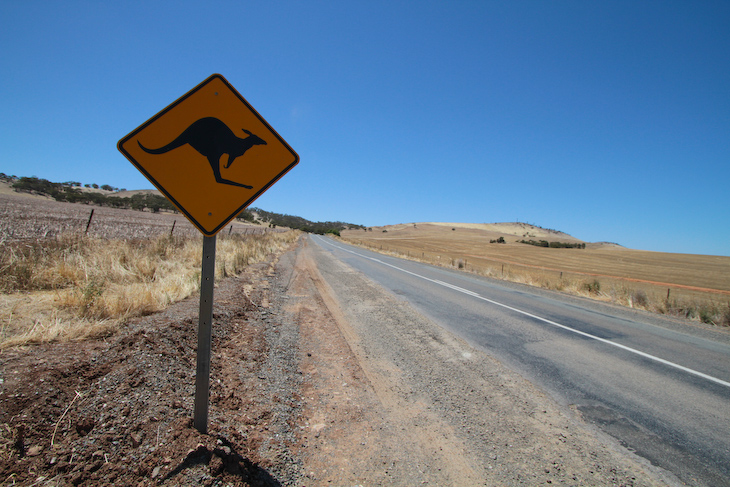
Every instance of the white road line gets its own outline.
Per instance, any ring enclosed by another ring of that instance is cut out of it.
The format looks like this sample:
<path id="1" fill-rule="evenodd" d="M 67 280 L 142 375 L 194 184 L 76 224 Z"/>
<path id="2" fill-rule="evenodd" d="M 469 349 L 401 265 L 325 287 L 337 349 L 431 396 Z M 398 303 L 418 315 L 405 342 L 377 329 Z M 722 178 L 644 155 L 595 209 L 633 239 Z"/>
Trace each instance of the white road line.
<path id="1" fill-rule="evenodd" d="M 545 323 L 585 337 L 593 339 L 665 365 L 713 382 L 726 387 L 730 388 L 730 382 L 725 381 L 661 358 L 612 341 L 575 329 L 533 314 L 507 305 L 484 297 L 472 291 L 438 280 L 429 278 L 375 258 L 370 257 L 340 246 L 327 239 L 318 239 L 338 249 L 381 264 L 402 272 L 450 289 L 460 292 L 484 301 L 493 304 Z"/>

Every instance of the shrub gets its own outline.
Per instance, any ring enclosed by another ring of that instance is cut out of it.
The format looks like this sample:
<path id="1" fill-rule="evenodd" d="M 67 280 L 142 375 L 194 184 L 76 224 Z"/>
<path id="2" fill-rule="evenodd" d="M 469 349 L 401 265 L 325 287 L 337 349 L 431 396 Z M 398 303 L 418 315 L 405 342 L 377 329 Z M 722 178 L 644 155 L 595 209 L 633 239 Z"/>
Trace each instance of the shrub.
<path id="1" fill-rule="evenodd" d="M 701 322 L 709 324 L 715 324 L 713 320 L 714 316 L 710 309 L 706 307 L 701 307 L 699 310 L 699 317 Z"/>
<path id="2" fill-rule="evenodd" d="M 548 241 L 544 240 L 537 241 L 533 240 L 528 240 L 530 241 L 524 240 L 520 240 L 519 243 L 527 244 L 540 247 L 549 247 L 550 245 Z"/>
<path id="3" fill-rule="evenodd" d="M 585 243 L 576 243 L 554 242 L 549 242 L 545 240 L 541 240 L 537 241 L 532 239 L 528 241 L 523 239 L 518 241 L 520 243 L 527 244 L 535 246 L 543 247 L 556 248 L 568 248 L 585 249 Z"/>
<path id="4" fill-rule="evenodd" d="M 594 279 L 593 281 L 583 283 L 582 288 L 584 290 L 591 294 L 599 294 L 601 289 L 600 282 Z"/>
<path id="5" fill-rule="evenodd" d="M 631 295 L 633 306 L 637 306 L 645 308 L 648 304 L 648 298 L 645 292 L 638 290 L 634 290 Z"/>

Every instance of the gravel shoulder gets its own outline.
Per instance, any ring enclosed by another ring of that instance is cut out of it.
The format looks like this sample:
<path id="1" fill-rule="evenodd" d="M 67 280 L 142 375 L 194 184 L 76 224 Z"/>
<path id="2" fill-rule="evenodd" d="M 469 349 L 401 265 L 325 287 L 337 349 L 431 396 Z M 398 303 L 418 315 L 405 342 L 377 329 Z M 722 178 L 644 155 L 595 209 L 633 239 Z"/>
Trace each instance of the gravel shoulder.
<path id="1" fill-rule="evenodd" d="M 336 449 L 339 457 L 368 458 L 362 470 L 351 463 L 348 470 L 330 474 L 326 480 L 338 485 L 354 482 L 397 485 L 533 485 L 553 483 L 572 485 L 678 485 L 674 478 L 627 451 L 582 420 L 577 411 L 561 407 L 533 385 L 495 360 L 428 320 L 402 301 L 312 245 L 300 252 L 300 266 L 307 269 L 361 371 L 362 386 L 377 402 L 366 412 L 376 418 L 367 422 L 374 426 L 360 446 L 351 441 L 343 441 Z M 381 458 L 389 458 L 392 463 L 386 471 L 375 472 Z M 351 388 L 356 388 L 352 380 L 342 380 Z M 331 441 L 338 443 L 337 433 L 333 431 Z"/>
<path id="2" fill-rule="evenodd" d="M 250 268 L 237 277 L 218 280 L 215 293 L 209 429 L 205 436 L 192 427 L 198 304 L 197 295 L 174 305 L 164 312 L 131 321 L 118 335 L 105 340 L 29 347 L 0 351 L 0 480 L 6 485 L 508 485 L 564 484 L 569 485 L 673 485 L 674 480 L 621 448 L 582 420 L 576 411 L 559 407 L 542 392 L 498 362 L 460 340 L 304 239 L 288 252 Z"/>

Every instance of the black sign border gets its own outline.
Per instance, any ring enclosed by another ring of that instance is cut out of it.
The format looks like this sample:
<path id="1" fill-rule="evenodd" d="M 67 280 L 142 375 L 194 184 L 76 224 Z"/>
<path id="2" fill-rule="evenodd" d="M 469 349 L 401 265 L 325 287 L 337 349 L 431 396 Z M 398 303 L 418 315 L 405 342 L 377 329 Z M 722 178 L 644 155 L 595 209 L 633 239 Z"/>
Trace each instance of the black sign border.
<path id="1" fill-rule="evenodd" d="M 117 143 L 118 150 L 170 201 L 205 235 L 211 237 L 215 235 L 239 214 L 295 166 L 299 163 L 299 156 L 288 144 L 226 79 L 221 74 L 213 74 L 188 92 L 179 98 L 131 132 Z M 221 80 L 239 99 L 276 137 L 279 141 L 294 157 L 294 161 L 244 203 L 220 224 L 209 232 L 163 187 L 135 159 L 131 154 L 124 149 L 123 145 L 137 136 L 140 132 L 215 79 Z"/>

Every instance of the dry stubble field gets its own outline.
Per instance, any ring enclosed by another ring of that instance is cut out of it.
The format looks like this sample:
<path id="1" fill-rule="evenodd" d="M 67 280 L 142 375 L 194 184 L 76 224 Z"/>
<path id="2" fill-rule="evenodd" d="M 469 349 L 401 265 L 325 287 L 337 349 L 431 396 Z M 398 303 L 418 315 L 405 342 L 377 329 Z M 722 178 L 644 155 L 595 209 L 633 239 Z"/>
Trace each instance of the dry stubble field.
<path id="1" fill-rule="evenodd" d="M 46 197 L 15 193 L 0 186 L 0 349 L 24 344 L 96 338 L 112 334 L 129 318 L 157 312 L 197 291 L 199 286 L 202 236 L 181 214 L 134 211 L 57 202 Z M 237 274 L 247 265 L 260 261 L 267 255 L 288 245 L 299 236 L 297 232 L 275 232 L 263 227 L 235 222 L 220 233 L 217 245 L 216 276 L 224 277 Z"/>
<path id="2" fill-rule="evenodd" d="M 522 223 L 472 224 L 446 223 L 412 223 L 382 227 L 373 227 L 371 231 L 348 230 L 341 233 L 344 240 L 367 248 L 437 265 L 457 268 L 482 275 L 585 296 L 645 310 L 687 318 L 721 326 L 730 326 L 730 257 L 654 252 L 628 249 L 610 243 L 587 243 L 585 249 L 547 248 L 518 243 L 518 240 L 546 240 L 552 242 L 583 243 L 570 235 Z M 506 244 L 489 243 L 503 236 Z"/>

